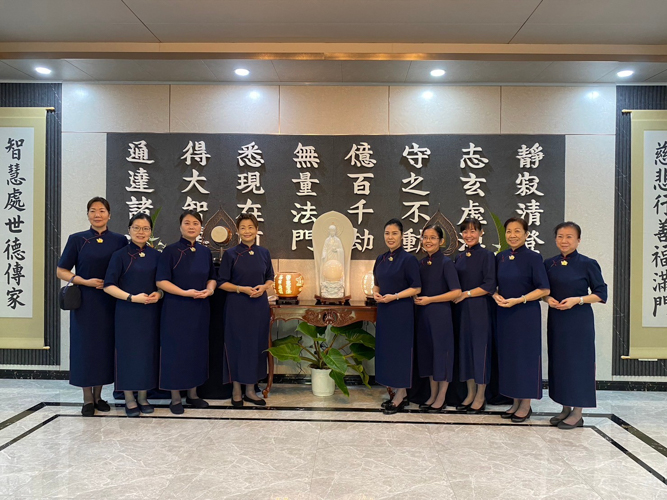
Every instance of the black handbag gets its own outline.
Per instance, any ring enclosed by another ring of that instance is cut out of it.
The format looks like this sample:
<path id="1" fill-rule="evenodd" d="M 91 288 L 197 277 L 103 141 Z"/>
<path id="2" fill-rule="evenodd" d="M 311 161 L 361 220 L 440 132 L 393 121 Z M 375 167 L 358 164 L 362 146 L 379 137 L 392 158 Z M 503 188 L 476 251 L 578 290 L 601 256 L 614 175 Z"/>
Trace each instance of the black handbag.
<path id="1" fill-rule="evenodd" d="M 75 276 L 73 276 L 71 280 L 66 285 L 61 288 L 59 295 L 59 305 L 62 310 L 73 310 L 78 309 L 81 305 L 81 291 L 78 285 L 74 285 L 72 282 Z"/>

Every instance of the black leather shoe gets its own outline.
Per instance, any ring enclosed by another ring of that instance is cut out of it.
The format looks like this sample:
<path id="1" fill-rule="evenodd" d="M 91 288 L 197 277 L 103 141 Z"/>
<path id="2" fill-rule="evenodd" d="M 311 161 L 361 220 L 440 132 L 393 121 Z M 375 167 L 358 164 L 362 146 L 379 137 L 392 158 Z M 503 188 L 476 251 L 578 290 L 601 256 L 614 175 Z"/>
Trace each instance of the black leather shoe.
<path id="1" fill-rule="evenodd" d="M 429 404 L 420 404 L 419 407 L 420 410 L 424 411 L 428 411 L 431 407 L 431 405 Z"/>
<path id="2" fill-rule="evenodd" d="M 567 418 L 571 412 L 572 411 L 568 411 L 568 413 L 561 417 L 560 415 L 555 416 L 550 419 L 550 425 L 554 426 L 558 426 L 560 422 Z"/>
<path id="3" fill-rule="evenodd" d="M 81 412 L 84 417 L 93 417 L 95 413 L 95 405 L 92 403 L 88 403 L 83 405 Z"/>
<path id="4" fill-rule="evenodd" d="M 472 401 L 470 404 L 464 405 L 463 404 L 461 405 L 456 406 L 456 410 L 459 411 L 468 411 L 470 408 L 472 404 Z"/>
<path id="5" fill-rule="evenodd" d="M 143 404 L 138 404 L 138 407 L 141 413 L 147 414 L 154 413 L 154 408 L 152 405 L 148 404 L 142 405 Z"/>
<path id="6" fill-rule="evenodd" d="M 385 400 L 381 403 L 381 407 L 382 409 L 387 408 L 391 403 L 392 405 L 392 400 L 390 399 L 386 399 L 388 400 Z"/>
<path id="7" fill-rule="evenodd" d="M 232 396 L 231 402 L 233 407 L 237 408 L 245 406 L 244 405 L 243 400 L 234 400 Z"/>
<path id="8" fill-rule="evenodd" d="M 510 419 L 513 417 L 514 413 L 515 412 L 511 412 L 507 411 L 505 412 L 504 412 L 500 415 L 502 419 Z"/>
<path id="9" fill-rule="evenodd" d="M 169 405 L 169 408 L 172 414 L 179 415 L 183 414 L 184 412 L 184 408 L 181 402 L 178 403 Z"/>
<path id="10" fill-rule="evenodd" d="M 108 403 L 104 400 L 100 399 L 95 404 L 95 409 L 99 411 L 105 412 L 109 412 L 110 411 L 110 407 Z"/>
<path id="11" fill-rule="evenodd" d="M 243 397 L 243 401 L 245 401 L 251 404 L 258 406 L 266 406 L 266 401 L 263 399 L 254 399 L 244 395 Z"/>
<path id="12" fill-rule="evenodd" d="M 129 408 L 125 405 L 125 412 L 127 417 L 139 417 L 141 413 L 139 406 L 137 406 L 133 408 Z"/>
<path id="13" fill-rule="evenodd" d="M 469 410 L 468 409 L 468 413 L 473 414 L 480 414 L 484 412 L 486 408 L 486 402 L 485 400 L 481 407 L 476 409 L 471 406 Z"/>
<path id="14" fill-rule="evenodd" d="M 186 403 L 196 408 L 200 409 L 207 408 L 209 407 L 209 403 L 206 401 L 200 398 L 191 399 L 186 397 Z"/>
<path id="15" fill-rule="evenodd" d="M 428 413 L 439 413 L 443 411 L 446 405 L 446 402 L 439 407 L 430 406 L 428 410 Z"/>
<path id="16" fill-rule="evenodd" d="M 409 402 L 407 397 L 405 398 L 404 398 L 402 402 L 397 405 L 391 404 L 384 409 L 383 413 L 387 415 L 395 414 L 396 413 L 404 409 L 405 407 L 409 405 Z"/>
<path id="17" fill-rule="evenodd" d="M 575 424 L 568 424 L 563 421 L 559 422 L 557 426 L 559 428 L 557 429 L 570 430 L 579 427 L 583 427 L 584 424 L 584 420 L 582 416 Z"/>
<path id="18" fill-rule="evenodd" d="M 525 421 L 530 418 L 530 417 L 532 413 L 532 408 L 533 407 L 529 408 L 529 412 L 523 417 L 516 416 L 516 414 L 512 415 L 511 417 L 511 421 L 515 423 L 520 423 Z"/>

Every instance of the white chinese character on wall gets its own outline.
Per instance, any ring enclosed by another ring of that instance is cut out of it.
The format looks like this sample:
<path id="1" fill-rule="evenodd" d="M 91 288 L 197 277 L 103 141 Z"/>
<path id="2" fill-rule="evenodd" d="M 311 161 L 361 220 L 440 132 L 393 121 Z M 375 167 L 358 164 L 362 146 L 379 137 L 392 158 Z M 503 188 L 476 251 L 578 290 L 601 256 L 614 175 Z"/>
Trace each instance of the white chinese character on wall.
<path id="1" fill-rule="evenodd" d="M 371 168 L 376 164 L 376 160 L 371 158 L 373 152 L 370 148 L 369 144 L 365 142 L 362 142 L 358 145 L 354 144 L 345 159 L 350 159 L 351 165 L 359 167 L 361 166 Z"/>
<path id="2" fill-rule="evenodd" d="M 412 148 L 406 146 L 404 150 L 403 155 L 409 162 L 412 166 L 421 169 L 423 165 L 422 161 L 426 159 L 427 161 L 430 157 L 431 151 L 427 148 L 420 148 L 416 143 L 412 143 Z"/>
<path id="3" fill-rule="evenodd" d="M 194 200 L 189 196 L 188 196 L 186 201 L 182 209 L 188 211 L 186 210 L 191 210 L 195 211 L 199 213 L 203 212 L 208 211 L 208 207 L 207 202 L 202 202 Z"/>
<path id="4" fill-rule="evenodd" d="M 529 249 L 540 253 L 536 247 L 536 243 L 541 245 L 545 242 L 538 238 L 540 232 L 533 230 L 528 230 L 525 246 Z"/>
<path id="5" fill-rule="evenodd" d="M 403 192 L 409 193 L 421 196 L 426 196 L 431 192 L 417 189 L 415 187 L 423 181 L 423 177 L 415 175 L 414 172 L 410 172 L 410 177 L 402 180 L 402 184 L 409 184 L 408 187 L 402 188 Z"/>
<path id="6" fill-rule="evenodd" d="M 297 250 L 297 242 L 300 241 L 312 240 L 312 229 L 299 229 L 295 230 L 292 230 L 292 241 L 291 250 Z M 312 250 L 312 247 L 308 247 L 309 250 Z"/>
<path id="7" fill-rule="evenodd" d="M 487 164 L 489 160 L 481 156 L 478 152 L 482 152 L 482 148 L 474 145 L 474 143 L 469 143 L 469 148 L 463 148 L 462 151 L 464 153 L 462 158 L 460 161 L 460 168 L 468 167 L 477 169 L 482 168 Z"/>
<path id="8" fill-rule="evenodd" d="M 296 194 L 299 196 L 317 196 L 317 193 L 312 191 L 312 184 L 315 183 L 319 184 L 319 180 L 311 178 L 311 172 L 300 172 L 300 179 L 292 179 L 292 182 L 299 184 L 299 190 Z"/>
<path id="9" fill-rule="evenodd" d="M 199 192 L 203 194 L 210 194 L 210 192 L 204 189 L 199 183 L 199 181 L 207 181 L 206 177 L 200 176 L 196 169 L 192 169 L 192 177 L 183 177 L 183 180 L 189 181 L 189 185 L 183 190 L 180 192 L 187 192 L 195 186 Z"/>
<path id="10" fill-rule="evenodd" d="M 148 172 L 143 168 L 139 167 L 136 172 L 128 171 L 129 174 L 130 186 L 125 188 L 128 192 L 143 192 L 147 193 L 154 192 L 154 189 L 148 187 L 148 183 L 150 179 Z"/>
<path id="11" fill-rule="evenodd" d="M 130 201 L 126 202 L 128 206 L 129 210 L 129 218 L 131 218 L 138 213 L 144 213 L 150 216 L 150 209 L 153 209 L 152 200 L 148 199 L 142 196 L 140 201 L 135 196 L 131 196 Z"/>
<path id="12" fill-rule="evenodd" d="M 370 195 L 370 182 L 365 179 L 373 179 L 375 174 L 369 173 L 362 173 L 360 174 L 347 174 L 350 178 L 354 179 L 353 188 L 353 193 L 357 195 Z"/>
<path id="13" fill-rule="evenodd" d="M 518 154 L 516 158 L 520 159 L 520 168 L 538 168 L 540 161 L 544 158 L 544 154 L 541 147 L 539 143 L 535 143 L 529 150 L 524 144 L 517 150 Z"/>
<path id="14" fill-rule="evenodd" d="M 260 184 L 260 173 L 256 171 L 252 171 L 245 173 L 237 174 L 239 178 L 237 188 L 239 190 L 243 193 L 247 193 L 251 191 L 255 194 L 262 194 L 266 193 Z"/>
<path id="15" fill-rule="evenodd" d="M 539 177 L 530 175 L 528 172 L 523 172 L 519 174 L 515 183 L 518 187 L 518 191 L 514 194 L 521 196 L 527 196 L 533 194 L 543 196 L 543 193 L 537 190 L 539 182 Z"/>
<path id="16" fill-rule="evenodd" d="M 252 167 L 257 168 L 264 164 L 264 160 L 262 157 L 262 152 L 254 141 L 249 144 L 242 146 L 242 149 L 238 150 L 239 155 L 237 157 L 240 167 L 246 165 Z"/>
<path id="17" fill-rule="evenodd" d="M 409 228 L 408 230 L 404 232 L 402 237 L 403 247 L 405 251 L 410 252 L 418 252 L 421 247 L 421 229 L 419 234 L 415 234 L 413 228 Z"/>
<path id="18" fill-rule="evenodd" d="M 318 168 L 320 160 L 314 146 L 303 146 L 300 142 L 297 148 L 293 153 L 297 156 L 293 159 L 296 163 L 297 168 Z"/>
<path id="19" fill-rule="evenodd" d="M 463 213 L 460 220 L 457 223 L 457 225 L 461 224 L 466 218 L 471 218 L 479 220 L 481 224 L 487 224 L 483 217 L 483 215 L 485 212 L 484 208 L 480 206 L 477 202 L 472 200 L 468 200 L 469 203 L 467 207 L 461 207 Z"/>
<path id="20" fill-rule="evenodd" d="M 471 171 L 468 177 L 460 177 L 461 181 L 465 182 L 463 187 L 466 195 L 471 196 L 477 195 L 484 198 L 485 194 L 481 188 L 481 183 L 487 183 L 486 179 L 478 177 L 473 173 Z"/>
<path id="21" fill-rule="evenodd" d="M 374 213 L 374 210 L 369 208 L 364 208 L 366 201 L 364 198 L 357 203 L 349 208 L 347 212 L 352 214 L 356 214 L 358 218 L 357 224 L 360 225 L 363 220 L 363 213 Z"/>
<path id="22" fill-rule="evenodd" d="M 189 141 L 189 143 L 183 151 L 184 155 L 180 158 L 185 160 L 186 165 L 190 165 L 193 159 L 197 161 L 201 166 L 206 166 L 207 162 L 207 159 L 211 157 L 206 150 L 205 141 L 194 141 L 196 142 Z"/>
<path id="23" fill-rule="evenodd" d="M 147 145 L 146 141 L 137 141 L 130 143 L 128 149 L 130 156 L 126 158 L 127 161 L 137 163 L 151 164 L 155 161 L 148 158 L 148 152 Z"/>
<path id="24" fill-rule="evenodd" d="M 410 218 L 413 223 L 417 223 L 420 217 L 428 221 L 431 217 L 427 214 L 419 212 L 419 208 L 422 206 L 429 206 L 429 201 L 415 201 L 413 202 L 403 202 L 403 205 L 407 207 L 411 207 L 409 211 L 404 215 L 403 214 L 402 219 Z"/>
<path id="25" fill-rule="evenodd" d="M 298 209 L 301 211 L 291 210 L 291 213 L 294 215 L 293 222 L 299 222 L 303 224 L 313 223 L 316 219 L 317 214 L 317 210 L 315 206 L 308 200 L 304 206 L 294 202 L 294 206 Z"/>
<path id="26" fill-rule="evenodd" d="M 355 227 L 355 236 L 354 240 L 353 247 L 354 248 L 362 252 L 373 249 L 374 240 L 374 236 L 369 233 L 368 229 L 364 229 L 363 235 L 360 234 L 358 229 Z"/>
<path id="27" fill-rule="evenodd" d="M 545 211 L 540 208 L 540 203 L 532 198 L 531 201 L 525 204 L 523 203 L 518 203 L 519 209 L 516 210 L 520 217 L 526 219 L 528 225 L 534 225 L 539 226 L 541 223 L 541 214 Z"/>

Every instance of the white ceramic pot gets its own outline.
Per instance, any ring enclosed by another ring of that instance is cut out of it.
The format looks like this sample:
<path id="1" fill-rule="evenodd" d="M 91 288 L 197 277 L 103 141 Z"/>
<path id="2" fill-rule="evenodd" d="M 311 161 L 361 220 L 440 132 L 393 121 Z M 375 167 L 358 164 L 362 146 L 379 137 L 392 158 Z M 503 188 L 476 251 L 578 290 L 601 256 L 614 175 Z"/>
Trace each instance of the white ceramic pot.
<path id="1" fill-rule="evenodd" d="M 335 382 L 329 375 L 331 371 L 330 369 L 321 369 L 311 368 L 312 393 L 316 396 L 324 397 L 333 395 L 335 390 Z"/>

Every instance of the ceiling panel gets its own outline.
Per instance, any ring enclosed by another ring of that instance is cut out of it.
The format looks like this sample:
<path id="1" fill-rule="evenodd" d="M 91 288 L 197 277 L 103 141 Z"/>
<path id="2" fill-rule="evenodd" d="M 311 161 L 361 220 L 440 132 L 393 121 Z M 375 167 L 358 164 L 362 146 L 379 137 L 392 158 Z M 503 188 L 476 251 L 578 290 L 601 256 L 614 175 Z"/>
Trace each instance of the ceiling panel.
<path id="1" fill-rule="evenodd" d="M 614 25 L 596 24 L 545 24 L 527 23 L 518 33 L 512 41 L 513 44 L 613 44 L 626 45 L 630 44 L 645 45 L 667 44 L 667 24 L 654 22 L 644 24 L 618 24 Z"/>
<path id="2" fill-rule="evenodd" d="M 212 82 L 217 81 L 216 77 L 206 65 L 200 60 L 116 60 L 70 59 L 69 62 L 98 81 L 121 81 L 126 82 L 137 81 L 166 82 Z"/>
<path id="3" fill-rule="evenodd" d="M 556 24 L 589 25 L 593 24 L 602 25 L 645 23 L 653 24 L 657 22 L 667 22 L 667 2 L 663 0 L 543 0 L 530 18 L 527 24 Z"/>
<path id="4" fill-rule="evenodd" d="M 544 70 L 549 66 L 550 62 L 482 61 L 412 61 L 406 81 L 412 83 L 488 83 L 531 82 Z M 442 77 L 432 77 L 429 72 L 433 69 L 444 69 L 447 73 Z"/>
<path id="5" fill-rule="evenodd" d="M 554 61 L 535 78 L 534 82 L 539 83 L 588 83 L 595 82 L 614 69 L 620 64 L 617 62 L 602 62 L 598 61 L 594 62 L 570 61 Z"/>
<path id="6" fill-rule="evenodd" d="M 661 82 L 667 82 L 667 71 L 663 71 L 657 75 L 647 80 L 647 82 L 654 82 L 652 83 Z"/>
<path id="7" fill-rule="evenodd" d="M 342 69 L 340 61 L 312 61 L 278 60 L 273 63 L 281 82 L 316 82 L 335 83 L 342 82 Z"/>
<path id="8" fill-rule="evenodd" d="M 271 61 L 263 60 L 204 60 L 203 62 L 215 76 L 218 81 L 231 82 L 279 82 L 279 77 Z M 245 68 L 251 73 L 246 77 L 238 76 L 233 72 L 238 68 Z"/>
<path id="9" fill-rule="evenodd" d="M 157 40 L 121 0 L 0 0 L 0 42 L 33 42 L 42 41 L 65 42 L 156 42 Z"/>
<path id="10" fill-rule="evenodd" d="M 628 83 L 637 83 L 644 82 L 666 70 L 667 70 L 667 63 L 618 63 L 617 67 L 612 70 L 597 80 L 597 82 L 604 83 L 615 83 L 619 84 Z M 634 74 L 629 77 L 622 78 L 617 76 L 617 72 L 622 70 L 633 70 Z"/>
<path id="11" fill-rule="evenodd" d="M 251 23 L 337 23 L 347 24 L 426 23 L 477 24 L 499 23 L 522 24 L 530 15 L 541 0 L 334 0 L 125 0 L 125 2 L 140 19 L 147 24 L 162 24 Z"/>
<path id="12" fill-rule="evenodd" d="M 33 59 L 29 60 L 4 60 L 6 64 L 33 77 L 37 80 L 54 81 L 89 81 L 94 79 L 91 76 L 64 60 Z M 52 70 L 52 73 L 48 75 L 43 75 L 36 72 L 35 67 L 45 67 Z"/>
<path id="13" fill-rule="evenodd" d="M 336 42 L 359 43 L 384 42 L 403 43 L 509 43 L 522 24 L 449 24 L 431 23 L 427 24 L 407 23 L 385 24 L 351 23 L 323 23 L 319 24 L 297 23 L 264 23 L 250 24 L 246 23 L 196 24 L 148 24 L 150 30 L 163 42 L 168 43 L 263 42 Z"/>
<path id="14" fill-rule="evenodd" d="M 6 81 L 33 80 L 33 77 L 18 70 L 8 65 L 4 61 L 0 61 L 0 81 Z"/>
<path id="15" fill-rule="evenodd" d="M 410 66 L 410 61 L 342 61 L 342 82 L 395 83 L 405 82 Z"/>

